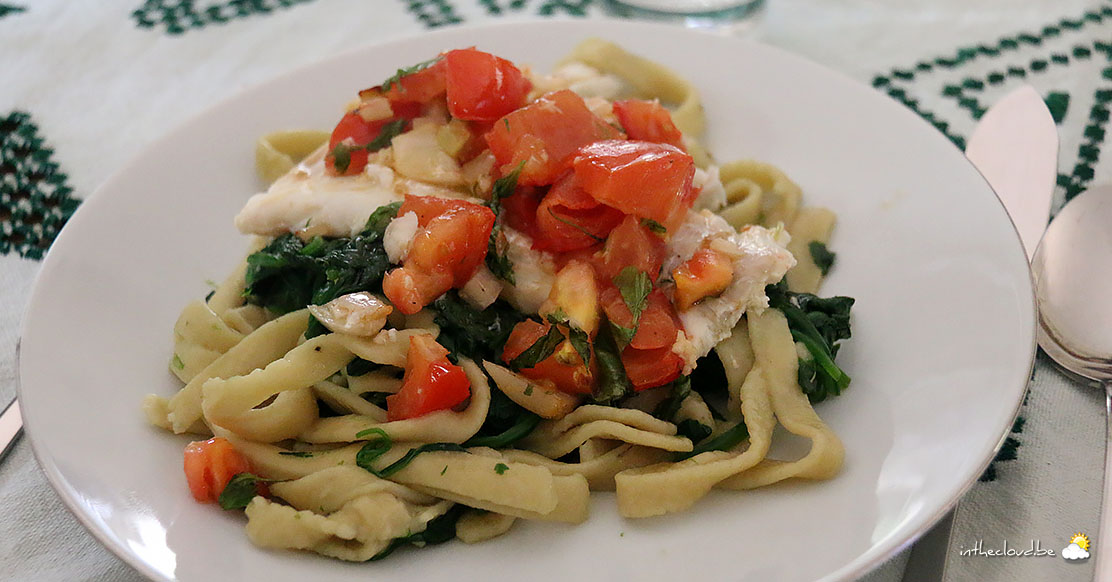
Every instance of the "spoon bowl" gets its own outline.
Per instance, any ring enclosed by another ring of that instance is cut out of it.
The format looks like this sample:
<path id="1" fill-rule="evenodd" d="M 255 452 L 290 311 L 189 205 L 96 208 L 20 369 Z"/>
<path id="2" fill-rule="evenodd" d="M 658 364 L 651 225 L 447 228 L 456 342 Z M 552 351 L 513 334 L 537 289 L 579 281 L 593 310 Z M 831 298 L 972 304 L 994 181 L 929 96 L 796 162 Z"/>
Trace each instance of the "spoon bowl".
<path id="1" fill-rule="evenodd" d="M 1060 211 L 1046 231 L 1032 260 L 1039 311 L 1039 346 L 1062 367 L 1076 375 L 1093 382 L 1106 383 L 1112 379 L 1112 187 L 1101 187 L 1086 191 L 1075 198 Z"/>
<path id="2" fill-rule="evenodd" d="M 1088 190 L 1074 198 L 1056 216 L 1045 232 L 1033 257 L 1031 266 L 1035 284 L 1039 315 L 1038 344 L 1058 365 L 1071 374 L 1102 386 L 1106 395 L 1106 454 L 1100 525 L 1095 548 L 1097 581 L 1112 581 L 1112 477 L 1112 343 L 1112 207 L 1112 185 Z"/>

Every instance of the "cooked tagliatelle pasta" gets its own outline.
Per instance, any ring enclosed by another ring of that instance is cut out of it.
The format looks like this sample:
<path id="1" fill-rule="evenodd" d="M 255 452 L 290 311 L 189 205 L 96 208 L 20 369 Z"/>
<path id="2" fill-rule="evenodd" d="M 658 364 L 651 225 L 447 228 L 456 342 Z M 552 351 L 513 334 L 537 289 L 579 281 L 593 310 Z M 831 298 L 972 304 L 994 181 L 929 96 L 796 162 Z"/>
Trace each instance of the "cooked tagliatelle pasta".
<path id="1" fill-rule="evenodd" d="M 169 398 L 151 394 L 143 404 L 150 423 L 174 433 L 202 436 L 185 451 L 186 480 L 196 500 L 245 510 L 247 534 L 258 546 L 307 550 L 346 560 L 381 559 L 400 546 L 436 544 L 455 538 L 472 544 L 503 534 L 519 519 L 579 523 L 587 519 L 591 490 L 615 490 L 619 512 L 630 519 L 683 511 L 714 489 L 752 489 L 787 479 L 831 479 L 841 467 L 844 448 L 811 405 L 846 388 L 850 378 L 833 362 L 839 342 L 849 337 L 850 298 L 813 296 L 834 257 L 825 247 L 834 227 L 833 212 L 803 205 L 801 189 L 778 169 L 750 159 L 718 165 L 699 142 L 706 124 L 697 89 L 663 67 L 597 39 L 578 46 L 557 70 L 545 76 L 476 49 L 450 50 L 359 93 L 332 132 L 271 133 L 258 143 L 258 172 L 270 187 L 248 200 L 234 223 L 253 238 L 244 263 L 207 298 L 186 304 L 175 326 L 171 370 L 184 386 Z M 768 454 L 776 425 L 812 442 L 802 458 L 773 459 Z"/>

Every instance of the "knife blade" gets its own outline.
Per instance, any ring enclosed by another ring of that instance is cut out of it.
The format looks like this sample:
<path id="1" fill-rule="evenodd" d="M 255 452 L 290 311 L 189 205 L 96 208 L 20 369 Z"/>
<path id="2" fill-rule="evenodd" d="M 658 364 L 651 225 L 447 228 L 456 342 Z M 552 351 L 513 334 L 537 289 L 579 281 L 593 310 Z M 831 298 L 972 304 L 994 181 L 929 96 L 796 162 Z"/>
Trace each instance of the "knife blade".
<path id="1" fill-rule="evenodd" d="M 0 459 L 2 459 L 22 432 L 22 419 L 18 400 L 13 400 L 0 415 Z"/>
<path id="2" fill-rule="evenodd" d="M 1056 184 L 1059 140 L 1055 122 L 1041 95 L 1032 86 L 1024 85 L 1003 97 L 983 115 L 968 142 L 965 152 L 968 159 L 986 180 L 1003 204 L 1018 233 L 1029 262 L 1048 223 L 1053 192 Z M 902 582 L 941 582 L 945 577 L 955 516 L 961 501 L 933 527 L 923 535 L 910 552 Z"/>
<path id="3" fill-rule="evenodd" d="M 1056 183 L 1059 140 L 1055 122 L 1040 94 L 1031 86 L 1025 85 L 1005 96 L 985 113 L 969 140 L 965 152 L 967 157 L 980 172 L 1001 200 L 1019 234 L 1029 262 L 1048 223 L 1052 194 Z"/>

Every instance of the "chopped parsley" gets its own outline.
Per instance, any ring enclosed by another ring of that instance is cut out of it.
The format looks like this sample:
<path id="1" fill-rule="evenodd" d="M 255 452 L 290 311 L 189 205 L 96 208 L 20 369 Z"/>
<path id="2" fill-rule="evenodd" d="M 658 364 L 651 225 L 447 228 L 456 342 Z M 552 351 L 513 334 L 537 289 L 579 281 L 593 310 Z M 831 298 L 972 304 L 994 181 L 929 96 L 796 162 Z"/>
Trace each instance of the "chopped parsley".
<path id="1" fill-rule="evenodd" d="M 258 493 L 259 484 L 269 481 L 253 474 L 244 472 L 234 475 L 220 494 L 218 500 L 220 507 L 226 510 L 245 508 Z"/>
<path id="2" fill-rule="evenodd" d="M 509 468 L 506 464 L 502 463 L 497 463 L 494 468 L 495 472 L 499 475 L 503 475 Z"/>
<path id="3" fill-rule="evenodd" d="M 662 235 L 667 233 L 667 228 L 660 223 L 652 219 L 646 218 L 641 218 L 640 224 L 648 229 L 653 233 Z"/>

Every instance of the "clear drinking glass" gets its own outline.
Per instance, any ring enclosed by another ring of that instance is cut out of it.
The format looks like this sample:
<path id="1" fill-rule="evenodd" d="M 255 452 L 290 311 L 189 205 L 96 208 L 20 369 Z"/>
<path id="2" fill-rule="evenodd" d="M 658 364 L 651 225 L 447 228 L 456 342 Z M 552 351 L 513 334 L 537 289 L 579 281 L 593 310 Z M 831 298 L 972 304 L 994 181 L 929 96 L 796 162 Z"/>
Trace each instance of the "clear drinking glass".
<path id="1" fill-rule="evenodd" d="M 764 7 L 764 0 L 605 0 L 604 4 L 608 11 L 615 16 L 677 22 L 681 22 L 688 27 L 720 29 L 743 26 Z"/>

